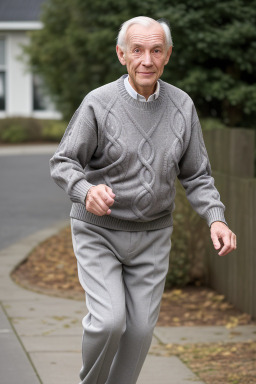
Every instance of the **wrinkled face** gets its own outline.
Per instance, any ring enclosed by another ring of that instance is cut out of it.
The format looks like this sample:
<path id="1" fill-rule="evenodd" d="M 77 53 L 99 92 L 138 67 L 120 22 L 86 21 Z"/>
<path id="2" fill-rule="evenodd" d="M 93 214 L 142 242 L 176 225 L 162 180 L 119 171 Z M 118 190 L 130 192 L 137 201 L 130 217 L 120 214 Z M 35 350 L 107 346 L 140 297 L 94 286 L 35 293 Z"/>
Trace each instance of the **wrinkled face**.
<path id="1" fill-rule="evenodd" d="M 136 24 L 131 26 L 128 30 L 126 36 L 126 47 L 124 51 L 117 45 L 117 55 L 122 65 L 126 65 L 129 76 L 129 80 L 134 89 L 139 93 L 147 97 L 154 92 L 156 83 L 162 74 L 165 66 L 168 62 L 172 51 L 172 46 L 167 51 L 166 46 L 165 35 L 161 26 L 156 21 L 156 24 L 146 27 Z"/>

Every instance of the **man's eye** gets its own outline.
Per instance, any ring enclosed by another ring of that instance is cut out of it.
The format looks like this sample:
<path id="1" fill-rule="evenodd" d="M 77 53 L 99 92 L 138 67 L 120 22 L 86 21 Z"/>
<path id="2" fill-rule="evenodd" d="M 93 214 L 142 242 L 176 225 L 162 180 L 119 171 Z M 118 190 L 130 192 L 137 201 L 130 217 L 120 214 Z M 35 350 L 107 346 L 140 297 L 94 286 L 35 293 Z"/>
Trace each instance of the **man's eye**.
<path id="1" fill-rule="evenodd" d="M 135 53 L 139 53 L 140 51 L 139 47 L 138 49 L 137 47 L 134 51 Z"/>

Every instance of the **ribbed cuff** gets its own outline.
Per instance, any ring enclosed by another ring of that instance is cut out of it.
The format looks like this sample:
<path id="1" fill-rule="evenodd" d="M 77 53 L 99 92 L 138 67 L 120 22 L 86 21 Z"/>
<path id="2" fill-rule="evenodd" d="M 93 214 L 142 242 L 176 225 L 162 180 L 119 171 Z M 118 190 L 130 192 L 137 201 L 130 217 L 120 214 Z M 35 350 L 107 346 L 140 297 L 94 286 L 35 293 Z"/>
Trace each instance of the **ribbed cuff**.
<path id="1" fill-rule="evenodd" d="M 216 208 L 211 208 L 206 214 L 206 220 L 209 227 L 210 227 L 212 223 L 216 221 L 220 221 L 227 225 L 228 226 L 227 222 L 226 222 L 224 214 L 224 210 L 223 209 L 219 207 L 214 207 Z"/>
<path id="2" fill-rule="evenodd" d="M 72 201 L 74 202 L 81 203 L 84 205 L 85 205 L 85 199 L 88 192 L 91 187 L 93 186 L 95 186 L 84 179 L 80 179 L 73 187 L 72 192 L 70 195 Z"/>

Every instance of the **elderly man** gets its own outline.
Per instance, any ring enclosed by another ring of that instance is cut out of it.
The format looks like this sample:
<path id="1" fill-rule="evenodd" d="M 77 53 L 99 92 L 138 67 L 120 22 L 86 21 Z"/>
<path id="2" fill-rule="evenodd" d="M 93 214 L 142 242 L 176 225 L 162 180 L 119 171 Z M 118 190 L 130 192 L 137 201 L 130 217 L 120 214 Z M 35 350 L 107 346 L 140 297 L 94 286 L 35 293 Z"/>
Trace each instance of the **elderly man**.
<path id="1" fill-rule="evenodd" d="M 79 280 L 85 291 L 88 314 L 83 318 L 82 367 L 80 372 L 81 384 L 135 384 L 150 346 L 154 327 L 157 321 L 168 266 L 171 244 L 170 239 L 173 227 L 172 212 L 174 208 L 175 180 L 177 176 L 185 189 L 187 197 L 193 207 L 209 224 L 213 244 L 221 257 L 236 248 L 236 237 L 227 226 L 224 217 L 224 207 L 215 188 L 196 110 L 192 100 L 185 92 L 161 80 L 164 67 L 168 62 L 172 52 L 172 41 L 169 28 L 166 23 L 145 17 L 137 17 L 124 23 L 120 30 L 116 49 L 118 58 L 122 65 L 126 65 L 128 74 L 111 83 L 94 90 L 86 96 L 70 121 L 59 147 L 50 161 L 51 174 L 56 183 L 66 191 L 72 200 L 71 219 L 73 245 L 78 265 Z"/>

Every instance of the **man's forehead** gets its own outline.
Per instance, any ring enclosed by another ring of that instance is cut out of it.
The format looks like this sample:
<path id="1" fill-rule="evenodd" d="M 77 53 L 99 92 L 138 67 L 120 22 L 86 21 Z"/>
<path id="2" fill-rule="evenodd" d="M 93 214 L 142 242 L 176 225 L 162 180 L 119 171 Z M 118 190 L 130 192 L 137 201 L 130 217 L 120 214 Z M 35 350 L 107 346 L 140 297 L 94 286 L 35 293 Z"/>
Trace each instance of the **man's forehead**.
<path id="1" fill-rule="evenodd" d="M 126 42 L 129 44 L 144 43 L 142 42 L 148 43 L 152 42 L 156 43 L 157 41 L 160 45 L 165 43 L 165 35 L 163 30 L 161 26 L 157 23 L 156 25 L 154 24 L 151 26 L 147 26 L 147 27 L 137 24 L 132 25 L 128 30 L 126 36 Z"/>

